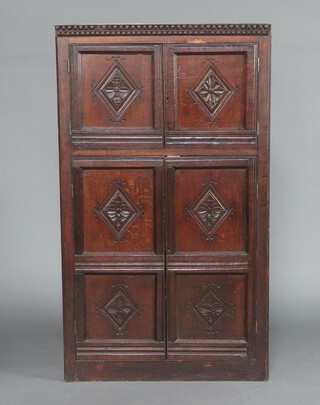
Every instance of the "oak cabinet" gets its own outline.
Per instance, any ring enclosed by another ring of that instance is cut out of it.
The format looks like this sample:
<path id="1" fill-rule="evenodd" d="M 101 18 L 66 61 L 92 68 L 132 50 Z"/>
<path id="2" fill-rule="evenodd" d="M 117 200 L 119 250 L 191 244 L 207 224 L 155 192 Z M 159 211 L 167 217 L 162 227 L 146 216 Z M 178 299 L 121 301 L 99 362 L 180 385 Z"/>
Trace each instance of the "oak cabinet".
<path id="1" fill-rule="evenodd" d="M 65 365 L 65 380 L 265 380 L 268 375 L 268 252 L 270 25 L 194 25 L 56 26 L 60 152 Z"/>

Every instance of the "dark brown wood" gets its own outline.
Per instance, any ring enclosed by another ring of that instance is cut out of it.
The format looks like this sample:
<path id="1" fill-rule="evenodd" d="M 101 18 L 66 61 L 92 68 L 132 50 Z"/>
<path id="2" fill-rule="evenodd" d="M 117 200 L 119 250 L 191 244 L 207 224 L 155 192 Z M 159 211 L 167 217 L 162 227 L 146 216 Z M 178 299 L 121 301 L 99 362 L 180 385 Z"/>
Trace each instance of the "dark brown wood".
<path id="1" fill-rule="evenodd" d="M 56 26 L 59 118 L 65 366 L 65 380 L 264 380 L 268 378 L 268 246 L 269 156 L 270 24 L 209 24 L 205 25 L 128 25 Z"/>

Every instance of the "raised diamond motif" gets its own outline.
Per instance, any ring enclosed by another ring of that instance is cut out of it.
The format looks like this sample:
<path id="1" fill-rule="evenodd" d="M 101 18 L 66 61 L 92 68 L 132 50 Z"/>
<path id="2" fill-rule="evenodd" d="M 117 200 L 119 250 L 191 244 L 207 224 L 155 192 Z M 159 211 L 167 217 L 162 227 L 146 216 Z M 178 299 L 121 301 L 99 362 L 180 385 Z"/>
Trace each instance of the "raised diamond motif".
<path id="1" fill-rule="evenodd" d="M 232 210 L 224 203 L 222 199 L 210 184 L 200 195 L 197 199 L 186 211 L 193 217 L 204 232 L 205 232 L 207 239 L 210 239 L 213 234 L 227 217 L 232 213 Z"/>
<path id="2" fill-rule="evenodd" d="M 141 212 L 140 208 L 136 205 L 130 197 L 125 191 L 118 183 L 111 193 L 99 206 L 94 209 L 94 213 L 99 215 L 105 223 L 114 234 L 119 241 L 136 218 L 137 218 Z"/>
<path id="3" fill-rule="evenodd" d="M 206 113 L 211 120 L 213 120 L 221 110 L 231 97 L 234 91 L 227 81 L 212 63 L 201 76 L 197 83 L 196 83 L 192 92 L 191 93 L 195 100 Z"/>
<path id="4" fill-rule="evenodd" d="M 118 332 L 122 332 L 128 322 L 136 312 L 140 310 L 140 307 L 136 304 L 134 302 L 122 288 L 120 287 L 116 294 L 101 308 L 99 308 L 100 313 L 112 322 Z"/>
<path id="5" fill-rule="evenodd" d="M 197 303 L 194 307 L 199 314 L 203 321 L 208 325 L 210 329 L 218 319 L 228 310 L 228 306 L 223 300 L 221 296 L 211 287 L 205 294 Z"/>
<path id="6" fill-rule="evenodd" d="M 112 113 L 118 118 L 122 115 L 137 96 L 141 90 L 135 83 L 117 59 L 94 89 L 101 99 Z"/>

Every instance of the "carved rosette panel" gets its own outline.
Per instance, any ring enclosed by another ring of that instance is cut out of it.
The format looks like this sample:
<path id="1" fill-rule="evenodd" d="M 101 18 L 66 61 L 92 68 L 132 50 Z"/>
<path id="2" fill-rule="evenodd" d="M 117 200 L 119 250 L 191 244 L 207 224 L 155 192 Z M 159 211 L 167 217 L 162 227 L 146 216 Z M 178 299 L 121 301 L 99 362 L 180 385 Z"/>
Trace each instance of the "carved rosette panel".
<path id="1" fill-rule="evenodd" d="M 234 91 L 232 87 L 212 63 L 211 63 L 209 67 L 204 71 L 194 86 L 193 91 L 191 91 L 191 94 L 195 100 L 207 115 L 211 121 L 215 118 L 233 95 Z"/>
<path id="2" fill-rule="evenodd" d="M 204 232 L 205 234 L 205 239 L 211 240 L 213 235 L 219 227 L 232 212 L 232 209 L 225 203 L 210 183 L 206 188 L 194 202 L 191 206 L 187 206 L 186 210 L 189 215 L 192 216 L 197 223 Z"/>
<path id="3" fill-rule="evenodd" d="M 125 233 L 138 216 L 144 213 L 143 207 L 140 203 L 140 209 L 125 191 L 121 185 L 116 180 L 116 185 L 108 197 L 94 209 L 94 213 L 95 217 L 99 216 L 116 237 L 116 241 L 121 241 Z"/>
<path id="4" fill-rule="evenodd" d="M 99 95 L 100 98 L 115 117 L 119 119 L 138 95 L 141 91 L 141 89 L 132 79 L 117 59 L 108 71 L 94 88 L 95 93 Z"/>
<path id="5" fill-rule="evenodd" d="M 101 314 L 111 322 L 115 329 L 117 333 L 121 333 L 129 321 L 137 312 L 142 310 L 124 290 L 120 287 L 114 296 L 104 305 L 100 308 L 98 308 L 99 313 Z"/>

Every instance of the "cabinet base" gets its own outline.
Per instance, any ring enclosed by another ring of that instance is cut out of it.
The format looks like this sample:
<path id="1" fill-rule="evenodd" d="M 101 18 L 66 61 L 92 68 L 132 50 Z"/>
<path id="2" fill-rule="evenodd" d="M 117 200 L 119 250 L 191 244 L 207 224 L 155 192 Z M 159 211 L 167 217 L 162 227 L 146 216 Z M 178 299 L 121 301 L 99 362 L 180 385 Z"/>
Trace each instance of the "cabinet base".
<path id="1" fill-rule="evenodd" d="M 249 381 L 266 381 L 268 378 L 268 368 L 267 363 L 258 364 L 256 360 L 239 358 L 232 360 L 217 360 L 209 362 L 207 361 L 170 361 L 166 360 L 160 361 L 131 361 L 123 362 L 89 361 L 77 361 L 74 370 L 66 370 L 65 375 L 65 380 L 70 382 L 75 381 L 180 381 Z"/>

